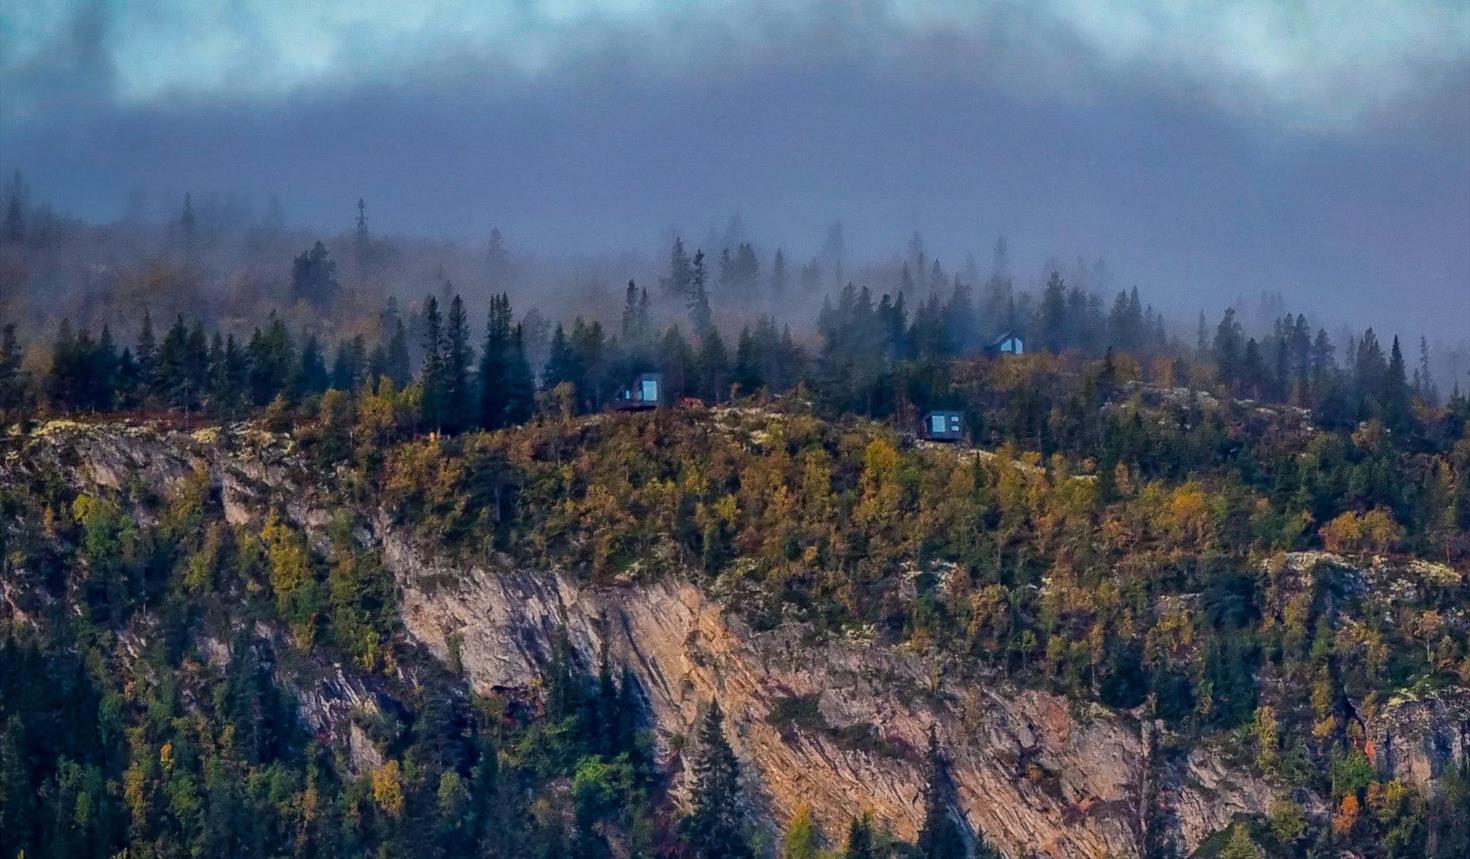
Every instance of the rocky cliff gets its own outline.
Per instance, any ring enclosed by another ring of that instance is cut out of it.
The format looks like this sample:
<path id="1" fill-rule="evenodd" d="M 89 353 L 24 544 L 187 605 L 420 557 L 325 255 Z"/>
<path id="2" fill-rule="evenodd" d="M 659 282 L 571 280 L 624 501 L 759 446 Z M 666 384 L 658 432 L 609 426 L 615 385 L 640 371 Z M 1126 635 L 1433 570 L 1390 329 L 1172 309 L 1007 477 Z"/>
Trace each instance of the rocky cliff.
<path id="1" fill-rule="evenodd" d="M 704 704 L 717 696 L 727 711 L 732 743 L 746 766 L 747 788 L 760 819 L 775 827 L 805 803 L 828 834 L 836 835 L 853 814 L 868 810 L 902 836 L 912 836 L 920 819 L 921 757 L 931 727 L 951 754 L 958 802 L 969 824 L 1009 856 L 1138 856 L 1149 838 L 1172 839 L 1185 854 L 1240 813 L 1264 813 L 1279 791 L 1223 747 L 1203 745 L 1175 755 L 1156 752 L 1169 738 L 1137 716 L 1009 685 L 953 658 L 883 645 L 859 638 L 819 638 L 799 622 L 757 632 L 726 602 L 684 578 L 592 586 L 556 571 L 519 569 L 500 557 L 474 563 L 450 562 L 393 527 L 380 511 L 364 510 L 365 540 L 378 545 L 397 582 L 405 631 L 481 691 L 533 695 L 558 635 L 564 634 L 589 666 L 604 646 L 637 676 L 663 761 L 678 770 L 683 744 Z M 201 473 L 211 482 L 234 523 L 258 522 L 272 504 L 318 533 L 345 498 L 294 458 L 286 440 L 256 432 L 160 434 L 150 430 L 57 425 L 10 453 L 2 471 L 14 477 L 32 461 L 61 462 L 79 485 L 117 488 L 137 481 L 163 493 L 173 483 Z M 1441 695 L 1395 700 L 1369 728 L 1379 766 L 1425 784 L 1464 753 L 1460 726 L 1470 708 L 1465 696 Z M 372 760 L 366 739 L 347 732 L 353 759 Z M 303 701 L 352 698 L 326 689 L 297 691 Z"/>

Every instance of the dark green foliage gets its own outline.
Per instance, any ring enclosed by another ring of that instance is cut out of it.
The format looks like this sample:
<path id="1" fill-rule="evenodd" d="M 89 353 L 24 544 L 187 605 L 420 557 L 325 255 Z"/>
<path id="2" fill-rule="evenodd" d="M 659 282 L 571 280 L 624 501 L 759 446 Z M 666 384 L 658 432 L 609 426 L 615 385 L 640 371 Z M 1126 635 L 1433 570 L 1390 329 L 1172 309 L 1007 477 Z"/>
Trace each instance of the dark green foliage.
<path id="1" fill-rule="evenodd" d="M 443 324 L 437 300 L 432 294 L 425 299 L 422 314 L 424 325 L 423 351 L 424 355 L 420 371 L 420 418 L 424 425 L 437 432 L 443 430 L 449 405 L 449 369 L 446 354 Z"/>
<path id="2" fill-rule="evenodd" d="M 924 859 L 966 859 L 968 853 L 963 832 L 953 812 L 953 787 L 950 779 L 948 762 L 944 756 L 934 729 L 930 728 L 925 762 L 926 778 L 923 800 L 924 814 L 916 844 Z"/>
<path id="3" fill-rule="evenodd" d="M 692 767 L 694 781 L 691 800 L 691 812 L 683 823 L 683 831 L 693 853 L 700 859 L 738 859 L 752 855 L 744 831 L 739 765 L 724 735 L 723 714 L 717 701 L 712 701 L 700 724 Z"/>
<path id="4" fill-rule="evenodd" d="M 293 297 L 303 300 L 319 308 L 327 307 L 336 300 L 340 288 L 336 278 L 336 263 L 322 242 L 318 241 L 310 248 L 293 259 L 291 285 Z"/>
<path id="5" fill-rule="evenodd" d="M 851 818 L 841 854 L 842 859 L 875 859 L 876 855 L 873 843 L 873 836 L 871 820 L 867 815 Z"/>

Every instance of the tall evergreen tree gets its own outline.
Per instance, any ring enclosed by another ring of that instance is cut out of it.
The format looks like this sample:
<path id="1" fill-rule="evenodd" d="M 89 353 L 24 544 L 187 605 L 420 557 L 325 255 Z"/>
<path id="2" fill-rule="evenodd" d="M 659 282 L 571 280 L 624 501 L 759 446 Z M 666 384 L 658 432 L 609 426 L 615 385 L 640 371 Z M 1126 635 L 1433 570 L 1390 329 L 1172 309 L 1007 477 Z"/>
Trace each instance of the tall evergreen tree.
<path id="1" fill-rule="evenodd" d="M 1066 346 L 1067 314 L 1065 283 L 1059 271 L 1053 269 L 1043 293 L 1037 319 L 1037 331 L 1045 348 L 1053 352 L 1059 352 Z"/>
<path id="2" fill-rule="evenodd" d="M 325 360 L 319 339 L 314 333 L 309 335 L 303 345 L 299 363 L 290 385 L 294 395 L 298 398 L 323 393 L 330 386 L 330 377 L 325 364 Z"/>
<path id="3" fill-rule="evenodd" d="M 926 784 L 924 792 L 924 815 L 916 845 L 924 859 L 965 859 L 967 852 L 964 835 L 952 813 L 952 788 L 947 761 L 942 752 L 935 730 L 930 726 L 926 759 Z"/>
<path id="4" fill-rule="evenodd" d="M 1440 400 L 1439 392 L 1431 366 L 1430 357 L 1430 351 L 1425 337 L 1421 335 L 1419 347 L 1419 360 L 1413 376 L 1413 388 L 1416 395 L 1427 404 L 1433 407 L 1438 407 Z"/>
<path id="5" fill-rule="evenodd" d="M 682 239 L 676 237 L 671 252 L 669 277 L 660 280 L 665 295 L 686 301 L 690 298 L 690 289 L 693 276 L 693 268 Z"/>
<path id="6" fill-rule="evenodd" d="M 871 818 L 865 813 L 859 817 L 853 817 L 850 821 L 841 856 L 844 859 L 876 859 L 876 853 L 873 844 L 873 838 Z"/>
<path id="7" fill-rule="evenodd" d="M 1241 339 L 1243 334 L 1240 324 L 1236 321 L 1234 308 L 1226 308 L 1217 329 L 1213 341 L 1213 354 L 1222 381 L 1231 386 L 1239 379 L 1242 347 Z"/>
<path id="8" fill-rule="evenodd" d="M 722 712 L 717 701 L 712 701 L 699 728 L 697 749 L 693 763 L 694 782 L 691 799 L 692 811 L 684 822 L 684 832 L 693 854 L 700 859 L 745 859 L 752 855 L 743 830 L 742 797 L 738 762 L 724 734 Z"/>
<path id="9" fill-rule="evenodd" d="M 1406 376 L 1406 364 L 1401 348 L 1399 338 L 1395 336 L 1392 342 L 1389 360 L 1378 397 L 1385 425 L 1397 433 L 1405 433 L 1412 430 L 1414 419 L 1408 382 Z"/>
<path id="10" fill-rule="evenodd" d="M 531 419 L 535 405 L 535 381 L 525 348 L 523 326 L 519 323 L 513 329 L 504 376 L 504 420 L 507 425 L 520 425 Z"/>
<path id="11" fill-rule="evenodd" d="M 412 372 L 406 327 L 401 319 L 396 319 L 393 332 L 387 344 L 382 374 L 392 380 L 395 386 L 401 389 L 408 384 L 412 376 Z"/>
<path id="12" fill-rule="evenodd" d="M 6 323 L 0 331 L 0 412 L 16 409 L 22 405 L 24 397 L 24 380 L 22 376 L 22 354 L 14 323 Z"/>
<path id="13" fill-rule="evenodd" d="M 703 337 L 712 327 L 712 312 L 708 294 L 703 250 L 698 250 L 693 258 L 688 293 L 688 304 L 690 317 L 695 333 Z"/>
<path id="14" fill-rule="evenodd" d="M 581 374 L 577 364 L 577 360 L 562 324 L 558 322 L 552 335 L 547 363 L 543 369 L 543 384 L 545 388 L 550 389 L 564 383 L 577 384 Z"/>
<path id="15" fill-rule="evenodd" d="M 444 429 L 449 432 L 460 432 L 472 426 L 475 420 L 470 374 L 474 351 L 470 341 L 470 333 L 467 317 L 461 297 L 456 293 L 451 301 L 445 323 L 444 340 L 445 382 Z"/>
<path id="16" fill-rule="evenodd" d="M 486 429 L 497 429 L 508 424 L 508 378 L 512 346 L 512 314 L 508 294 L 492 295 L 487 321 L 486 336 L 479 365 L 480 397 L 480 426 Z"/>
<path id="17" fill-rule="evenodd" d="M 249 369 L 249 383 L 252 400 L 256 406 L 264 406 L 279 394 L 285 391 L 295 370 L 296 364 L 294 349 L 290 335 L 283 321 L 273 311 L 264 330 L 256 329 L 247 348 Z"/>
<path id="18" fill-rule="evenodd" d="M 697 361 L 700 375 L 699 394 L 712 402 L 721 402 L 728 393 L 730 378 L 730 370 L 728 354 L 718 329 L 711 326 L 703 334 Z"/>
<path id="19" fill-rule="evenodd" d="M 447 366 L 442 318 L 436 297 L 429 295 L 425 300 L 422 314 L 425 328 L 423 345 L 424 356 L 420 374 L 421 395 L 420 400 L 420 417 L 425 426 L 439 433 L 444 428 L 447 406 Z"/>
<path id="20" fill-rule="evenodd" d="M 153 386 L 156 369 L 157 345 L 150 314 L 146 307 L 136 346 L 135 357 L 138 367 L 138 375 L 140 384 L 144 387 L 144 397 Z"/>

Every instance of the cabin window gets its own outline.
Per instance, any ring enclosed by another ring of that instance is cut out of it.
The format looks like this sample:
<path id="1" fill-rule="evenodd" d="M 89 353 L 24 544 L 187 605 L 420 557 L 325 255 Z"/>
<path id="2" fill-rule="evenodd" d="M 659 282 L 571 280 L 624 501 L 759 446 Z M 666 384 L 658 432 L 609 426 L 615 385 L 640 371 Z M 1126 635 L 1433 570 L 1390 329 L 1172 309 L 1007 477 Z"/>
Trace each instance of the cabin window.
<path id="1" fill-rule="evenodd" d="M 654 379 L 642 379 L 640 385 L 640 399 L 644 402 L 657 402 L 659 398 L 658 389 L 658 381 Z"/>
<path id="2" fill-rule="evenodd" d="M 936 433 L 944 433 L 946 430 L 946 424 L 945 417 L 939 414 L 931 415 L 931 432 Z"/>

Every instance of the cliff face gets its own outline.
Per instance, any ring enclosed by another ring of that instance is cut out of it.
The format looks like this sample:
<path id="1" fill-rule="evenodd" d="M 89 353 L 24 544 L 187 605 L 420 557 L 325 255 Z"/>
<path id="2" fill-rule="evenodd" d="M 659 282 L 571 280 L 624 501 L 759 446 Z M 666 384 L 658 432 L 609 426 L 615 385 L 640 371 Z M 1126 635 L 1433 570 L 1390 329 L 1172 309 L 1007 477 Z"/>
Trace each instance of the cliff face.
<path id="1" fill-rule="evenodd" d="M 476 689 L 533 695 L 558 636 L 564 632 L 586 666 L 594 665 L 602 647 L 631 668 L 641 687 L 662 760 L 676 769 L 702 707 L 716 696 L 727 711 L 730 739 L 745 766 L 748 792 L 760 820 L 778 825 L 804 803 L 829 835 L 838 835 L 850 817 L 867 809 L 901 835 L 912 837 L 921 817 L 921 759 L 931 725 L 950 754 L 958 801 L 968 823 L 1009 856 L 1139 856 L 1146 840 L 1171 840 L 1186 854 L 1239 813 L 1264 813 L 1278 792 L 1221 745 L 1198 745 L 1185 754 L 1155 753 L 1169 738 L 1135 716 L 1011 686 L 950 658 L 852 639 L 818 640 L 800 623 L 753 631 L 726 604 L 685 578 L 594 587 L 552 570 L 517 569 L 497 558 L 470 565 L 445 561 L 392 526 L 381 512 L 366 510 L 367 541 L 378 544 L 398 584 L 402 619 L 407 633 L 448 665 L 458 666 Z M 25 455 L 0 464 L 0 477 L 21 473 L 30 457 L 63 464 L 78 486 L 114 488 L 136 480 L 163 494 L 176 482 L 204 473 L 234 523 L 255 523 L 272 504 L 317 535 L 343 500 L 331 481 L 304 468 L 280 439 L 260 434 L 159 435 L 145 430 L 60 428 L 28 443 Z M 1470 700 L 1446 693 L 1391 702 L 1367 727 L 1379 768 L 1425 785 L 1464 753 L 1463 724 Z M 357 697 L 329 684 L 320 690 L 296 689 L 308 720 Z M 376 753 L 365 737 L 334 730 L 355 761 L 370 767 Z"/>
<path id="2" fill-rule="evenodd" d="M 442 566 L 391 533 L 385 535 L 386 558 L 402 585 L 402 616 L 408 631 L 444 660 L 456 659 L 479 690 L 529 690 L 561 629 L 590 665 L 603 645 L 633 669 L 643 689 L 663 755 L 670 756 L 692 729 L 701 706 L 717 696 L 726 710 L 732 743 L 747 765 L 749 791 L 761 812 L 780 821 L 805 802 L 828 833 L 841 833 L 851 815 L 868 809 L 902 835 L 912 838 L 921 817 L 921 758 L 931 724 L 952 756 L 957 798 L 969 822 L 1010 856 L 1025 850 L 1050 857 L 1138 855 L 1143 838 L 1140 796 L 1147 783 L 1174 812 L 1179 845 L 1191 849 L 1239 812 L 1264 812 L 1272 796 L 1271 787 L 1201 751 L 1179 764 L 1149 763 L 1143 725 L 1128 717 L 1039 692 L 1018 690 L 978 678 L 962 678 L 943 660 L 856 641 L 808 642 L 797 624 L 755 633 L 688 581 L 613 587 L 581 586 L 556 573 Z"/>

